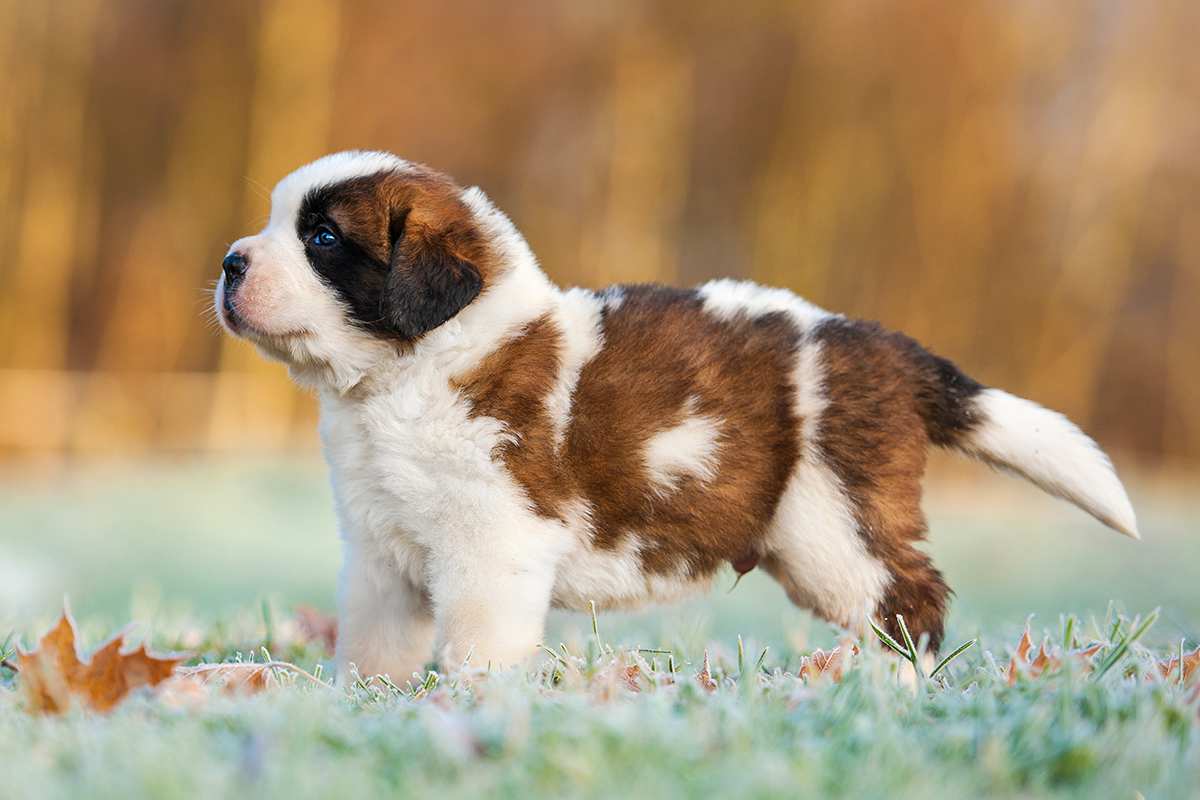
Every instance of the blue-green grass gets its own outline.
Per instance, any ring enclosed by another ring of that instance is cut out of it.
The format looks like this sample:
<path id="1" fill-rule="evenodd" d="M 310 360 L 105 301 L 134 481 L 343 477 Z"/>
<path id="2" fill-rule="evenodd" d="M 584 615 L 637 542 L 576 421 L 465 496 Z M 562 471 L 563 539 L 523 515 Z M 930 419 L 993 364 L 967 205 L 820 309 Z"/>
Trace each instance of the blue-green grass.
<path id="1" fill-rule="evenodd" d="M 896 659 L 868 646 L 841 682 L 797 678 L 802 653 L 837 641 L 840 634 L 790 606 L 773 583 L 753 573 L 728 595 L 732 574 L 705 598 L 640 614 L 600 614 L 595 632 L 587 615 L 555 615 L 542 658 L 527 670 L 472 679 L 423 675 L 396 690 L 376 682 L 338 690 L 298 681 L 250 698 L 215 695 L 194 706 L 139 694 L 106 718 L 78 711 L 59 719 L 26 714 L 17 676 L 0 667 L 0 797 L 366 796 L 509 797 L 1137 797 L 1200 797 L 1200 720 L 1191 688 L 1143 677 L 1181 646 L 1194 647 L 1200 613 L 1200 539 L 1193 534 L 1197 508 L 1188 497 L 1146 495 L 1139 504 L 1146 541 L 1135 545 L 1028 490 L 1013 490 L 1020 503 L 969 502 L 935 487 L 930 493 L 931 551 L 957 591 L 946 649 L 977 636 L 980 642 L 915 689 L 896 679 Z M 290 464 L 191 463 L 82 469 L 54 482 L 11 474 L 0 483 L 0 646 L 11 632 L 28 644 L 51 623 L 67 593 L 89 648 L 132 619 L 134 636 L 211 661 L 271 656 L 329 676 L 329 652 L 299 637 L 289 610 L 299 602 L 329 608 L 339 557 L 328 490 L 320 465 L 300 460 Z M 1005 670 L 1017 637 L 1031 615 L 1035 638 L 1109 641 L 1094 663 L 1104 665 L 1132 626 L 1113 631 L 1113 619 L 1161 609 L 1157 622 L 1098 678 L 1069 661 L 1063 672 L 1008 683 Z M 710 695 L 695 679 L 707 652 L 718 689 Z M 637 664 L 636 693 L 625 676 Z M 1079 611 L 1068 627 L 1060 609 Z"/>
<path id="2" fill-rule="evenodd" d="M 409 797 L 913 797 L 1193 797 L 1200 780 L 1200 721 L 1189 689 L 1152 677 L 1169 650 L 1130 645 L 1107 675 L 1088 674 L 1069 661 L 1063 672 L 1008 681 L 1005 669 L 1012 642 L 987 638 L 928 681 L 914 685 L 898 673 L 898 660 L 867 644 L 838 683 L 824 676 L 798 678 L 793 654 L 738 652 L 735 645 L 690 653 L 684 643 L 667 640 L 653 653 L 609 644 L 601 615 L 598 636 L 589 632 L 574 646 L 552 646 L 528 670 L 478 675 L 431 673 L 389 683 L 364 680 L 341 688 L 283 677 L 275 688 L 254 696 L 138 694 L 106 717 L 77 710 L 57 719 L 29 715 L 13 674 L 0 676 L 0 797 L 350 797 L 391 795 Z M 162 647 L 188 644 L 206 660 L 246 659 L 274 635 L 276 653 L 314 670 L 329 657 L 319 646 L 294 639 L 287 622 L 248 612 L 207 628 L 163 626 L 153 637 Z M 1082 641 L 1106 637 L 1107 619 L 1080 624 L 1075 632 Z M 1132 628 L 1127 621 L 1098 660 Z M 709 690 L 696 677 L 705 668 Z"/>

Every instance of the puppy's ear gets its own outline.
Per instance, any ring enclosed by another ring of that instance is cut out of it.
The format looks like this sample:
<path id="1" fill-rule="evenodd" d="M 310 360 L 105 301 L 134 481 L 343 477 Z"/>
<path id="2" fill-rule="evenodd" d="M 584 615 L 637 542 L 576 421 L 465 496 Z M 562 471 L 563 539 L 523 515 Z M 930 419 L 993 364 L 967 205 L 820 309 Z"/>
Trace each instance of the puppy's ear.
<path id="1" fill-rule="evenodd" d="M 483 287 L 479 269 L 456 250 L 459 238 L 453 230 L 435 231 L 424 225 L 413 224 L 406 211 L 393 219 L 390 228 L 392 243 L 389 274 L 383 292 L 381 309 L 387 322 L 404 339 L 414 339 L 448 321 L 476 297 Z"/>

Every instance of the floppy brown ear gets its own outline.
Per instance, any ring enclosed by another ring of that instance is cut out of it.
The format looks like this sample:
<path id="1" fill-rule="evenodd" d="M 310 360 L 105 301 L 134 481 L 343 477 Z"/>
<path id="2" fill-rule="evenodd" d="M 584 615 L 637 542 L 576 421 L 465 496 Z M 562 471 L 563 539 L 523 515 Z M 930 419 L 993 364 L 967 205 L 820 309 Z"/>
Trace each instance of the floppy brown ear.
<path id="1" fill-rule="evenodd" d="M 423 226 L 407 226 L 405 215 L 392 222 L 392 236 L 391 269 L 383 291 L 381 310 L 388 323 L 402 338 L 413 339 L 439 326 L 454 316 L 480 293 L 482 286 L 481 272 L 474 264 L 455 251 L 452 232 L 431 231 Z"/>

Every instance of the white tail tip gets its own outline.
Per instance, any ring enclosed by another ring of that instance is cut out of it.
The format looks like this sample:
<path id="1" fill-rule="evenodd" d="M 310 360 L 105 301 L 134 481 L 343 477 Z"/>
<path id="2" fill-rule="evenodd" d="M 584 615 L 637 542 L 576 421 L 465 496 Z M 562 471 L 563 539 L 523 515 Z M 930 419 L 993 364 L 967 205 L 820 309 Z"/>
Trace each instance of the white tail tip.
<path id="1" fill-rule="evenodd" d="M 983 420 L 961 445 L 965 451 L 994 466 L 1019 474 L 1049 493 L 1070 501 L 1109 527 L 1134 539 L 1140 539 L 1135 514 L 1126 492 L 1109 459 L 1094 441 L 1063 415 L 1001 390 L 987 389 L 974 399 Z"/>

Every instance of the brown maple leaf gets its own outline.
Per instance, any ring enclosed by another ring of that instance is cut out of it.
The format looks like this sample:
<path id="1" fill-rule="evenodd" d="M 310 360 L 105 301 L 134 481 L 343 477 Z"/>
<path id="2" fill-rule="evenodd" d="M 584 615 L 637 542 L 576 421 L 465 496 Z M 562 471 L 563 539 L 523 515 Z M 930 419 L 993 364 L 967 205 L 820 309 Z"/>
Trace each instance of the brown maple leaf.
<path id="1" fill-rule="evenodd" d="M 81 660 L 77 651 L 75 622 L 65 609 L 56 626 L 43 636 L 33 651 L 18 650 L 18 663 L 21 684 L 30 711 L 51 714 L 64 713 L 76 700 L 92 710 L 105 712 L 114 707 L 132 691 L 143 686 L 156 686 L 170 676 L 186 656 L 177 654 L 162 656 L 151 655 L 143 645 L 130 652 L 121 652 L 125 634 L 120 633 L 98 648 L 88 661 Z"/>

